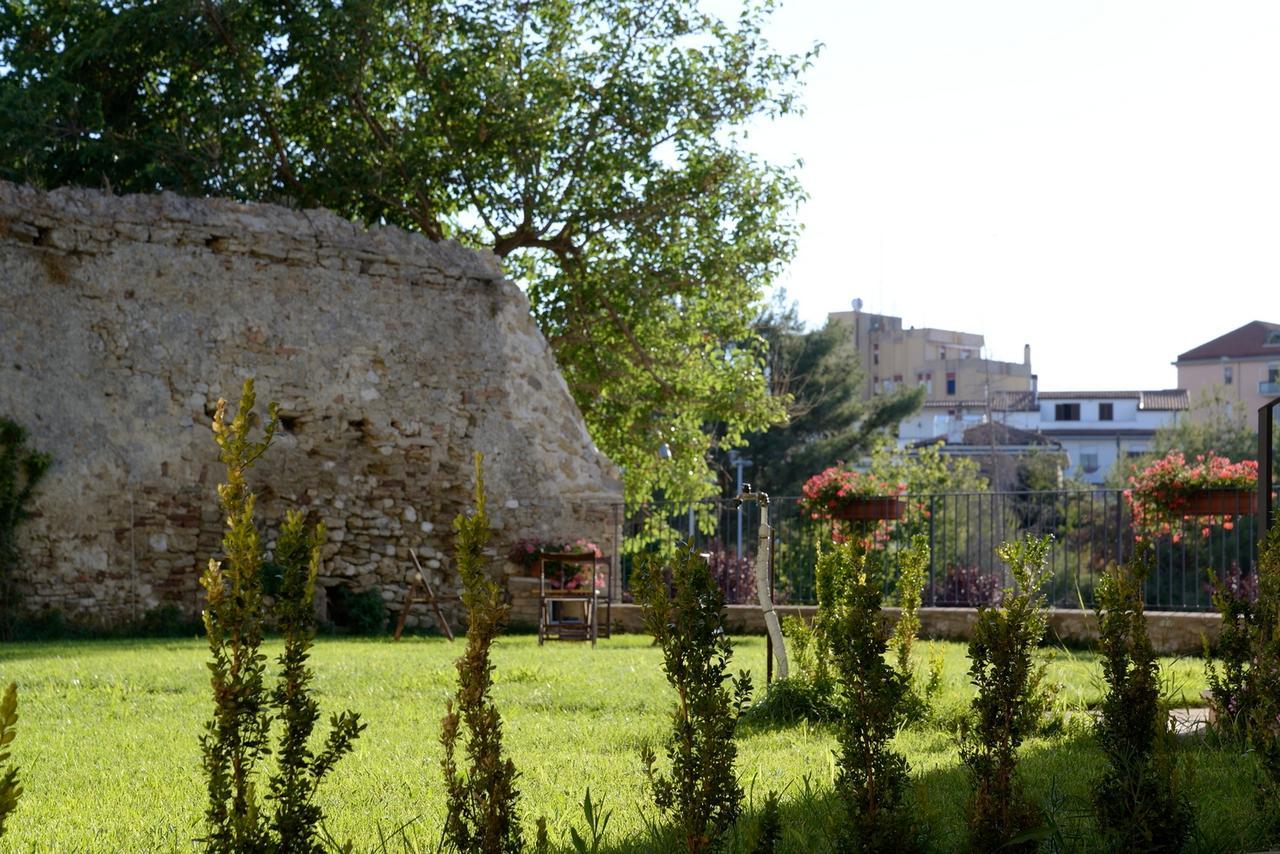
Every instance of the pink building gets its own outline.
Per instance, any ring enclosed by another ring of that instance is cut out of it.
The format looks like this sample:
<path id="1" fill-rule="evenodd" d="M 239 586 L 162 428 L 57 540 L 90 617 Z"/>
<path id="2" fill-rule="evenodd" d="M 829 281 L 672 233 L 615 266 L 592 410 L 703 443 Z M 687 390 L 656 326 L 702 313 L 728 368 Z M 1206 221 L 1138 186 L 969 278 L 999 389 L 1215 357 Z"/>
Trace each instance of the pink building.
<path id="1" fill-rule="evenodd" d="M 1179 387 L 1187 390 L 1193 402 L 1212 392 L 1216 385 L 1231 402 L 1239 401 L 1250 420 L 1259 407 L 1280 395 L 1280 324 L 1254 321 L 1181 354 L 1175 362 Z"/>

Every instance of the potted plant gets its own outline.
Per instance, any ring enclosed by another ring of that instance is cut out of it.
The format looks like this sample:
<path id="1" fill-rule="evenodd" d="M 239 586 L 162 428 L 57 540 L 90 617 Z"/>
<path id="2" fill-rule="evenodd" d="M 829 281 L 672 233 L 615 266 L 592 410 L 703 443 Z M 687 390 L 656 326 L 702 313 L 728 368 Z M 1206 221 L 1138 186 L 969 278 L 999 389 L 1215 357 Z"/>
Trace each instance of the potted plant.
<path id="1" fill-rule="evenodd" d="M 525 572 L 536 576 L 536 569 L 540 555 L 593 555 L 597 558 L 603 558 L 602 550 L 594 543 L 580 538 L 570 541 L 558 539 L 554 540 L 522 539 L 515 544 L 507 556 L 508 560 L 521 566 Z M 591 582 L 592 568 L 590 564 L 580 564 L 572 575 L 562 572 L 553 574 L 548 572 L 547 583 L 550 587 L 570 590 L 586 588 Z M 607 585 L 605 572 L 597 570 L 595 581 L 596 591 L 603 591 Z"/>
<path id="2" fill-rule="evenodd" d="M 844 521 L 858 523 L 895 520 L 901 517 L 905 505 L 900 496 L 903 486 L 890 483 L 872 474 L 833 466 L 808 479 L 802 487 L 801 509 L 812 519 L 826 521 Z"/>
<path id="3" fill-rule="evenodd" d="M 1175 542 L 1181 538 L 1176 526 L 1182 519 L 1190 517 L 1200 520 L 1202 531 L 1207 535 L 1209 523 L 1219 518 L 1228 530 L 1234 524 L 1228 517 L 1253 513 L 1257 478 L 1257 462 L 1249 459 L 1234 464 L 1226 458 L 1214 455 L 1199 455 L 1189 464 L 1181 451 L 1173 451 L 1129 477 L 1130 488 L 1124 493 L 1131 507 L 1135 529 L 1140 537 L 1171 533 Z"/>

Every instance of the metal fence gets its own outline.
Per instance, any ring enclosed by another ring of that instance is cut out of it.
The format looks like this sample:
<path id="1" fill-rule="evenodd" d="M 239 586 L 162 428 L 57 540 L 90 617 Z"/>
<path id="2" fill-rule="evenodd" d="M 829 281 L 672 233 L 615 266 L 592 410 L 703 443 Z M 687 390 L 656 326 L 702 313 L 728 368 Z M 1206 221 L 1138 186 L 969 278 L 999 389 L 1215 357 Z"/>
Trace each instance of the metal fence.
<path id="1" fill-rule="evenodd" d="M 1008 571 L 995 554 L 998 544 L 1026 534 L 1051 534 L 1055 538 L 1050 553 L 1051 576 L 1046 593 L 1052 606 L 1068 608 L 1092 608 L 1094 587 L 1108 565 L 1128 560 L 1134 549 L 1135 533 L 1126 499 L 1120 490 L 1082 490 L 1074 491 L 956 493 L 907 496 L 903 519 L 885 527 L 885 549 L 892 560 L 917 534 L 927 538 L 932 560 L 923 603 L 932 606 L 970 606 L 994 601 L 1008 582 Z M 1203 524 L 1189 518 L 1176 530 L 1154 539 L 1156 565 L 1146 587 L 1146 607 L 1163 610 L 1210 610 L 1213 584 L 1251 584 L 1256 548 L 1255 522 L 1243 499 L 1237 512 Z M 685 540 L 713 556 L 712 565 L 731 601 L 753 601 L 754 586 L 747 577 L 758 546 L 759 507 L 749 503 L 737 508 L 727 499 L 680 506 L 653 503 L 628 512 L 624 529 L 628 548 L 621 565 L 624 590 L 637 557 L 646 552 L 666 552 Z M 802 513 L 797 497 L 772 498 L 769 512 L 775 540 L 775 586 L 781 601 L 797 604 L 813 603 L 816 547 L 830 529 Z"/>

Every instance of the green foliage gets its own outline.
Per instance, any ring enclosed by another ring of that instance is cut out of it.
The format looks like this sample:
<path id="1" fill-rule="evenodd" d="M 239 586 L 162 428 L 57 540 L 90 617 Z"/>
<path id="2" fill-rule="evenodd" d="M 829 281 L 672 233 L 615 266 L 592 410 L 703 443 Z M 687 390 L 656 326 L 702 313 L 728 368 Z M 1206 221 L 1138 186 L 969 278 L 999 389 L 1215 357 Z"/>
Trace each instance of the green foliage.
<path id="1" fill-rule="evenodd" d="M 1149 639 L 1141 594 L 1155 556 L 1149 547 L 1137 550 L 1127 564 L 1109 566 L 1096 591 L 1104 676 L 1108 688 L 1097 724 L 1097 739 L 1108 765 L 1093 790 L 1093 800 L 1102 836 L 1111 849 L 1118 852 L 1179 852 L 1193 831 L 1194 815 L 1185 793 L 1180 791 L 1167 708 L 1160 696 L 1159 665 Z"/>
<path id="2" fill-rule="evenodd" d="M 1042 587 L 1048 577 L 1047 556 L 1051 538 L 1029 537 L 1000 545 L 996 553 L 1009 566 L 1015 584 L 1005 591 L 1000 608 L 980 607 L 969 644 L 970 678 L 978 692 L 972 703 L 974 719 L 962 735 L 961 756 L 973 788 L 966 806 L 972 848 L 988 852 L 1007 845 L 1010 850 L 1033 850 L 1034 843 L 1010 844 L 1011 840 L 1041 825 L 1040 810 L 1027 798 L 1017 774 L 1018 748 L 1026 737 L 1037 730 L 1044 707 L 1039 689 L 1044 677 L 1044 665 L 1036 662 L 1035 651 L 1048 624 Z"/>
<path id="3" fill-rule="evenodd" d="M 892 646 L 898 671 L 907 679 L 908 691 L 904 699 L 908 723 L 922 723 L 929 718 L 932 704 L 941 689 L 941 675 L 942 663 L 936 654 L 931 658 L 928 674 L 922 679 L 911 662 L 911 652 L 920 629 L 919 611 L 930 562 L 930 552 L 927 539 L 918 533 L 912 540 L 910 547 L 899 554 L 898 559 L 900 570 L 897 582 L 897 591 L 900 614 L 893 631 Z"/>
<path id="4" fill-rule="evenodd" d="M 515 786 L 518 774 L 512 760 L 503 757 L 501 716 L 490 695 L 493 679 L 491 647 L 507 617 L 507 607 L 502 603 L 497 585 L 488 575 L 485 551 L 490 536 L 481 455 L 476 452 L 474 506 L 470 514 L 461 514 L 454 519 L 456 567 L 462 584 L 462 601 L 468 615 L 467 647 L 456 663 L 458 687 L 454 698 L 448 702 L 440 739 L 445 750 L 442 765 L 447 796 L 445 839 L 454 850 L 468 854 L 518 854 L 522 849 L 522 831 L 517 811 L 519 793 Z M 465 754 L 469 763 L 464 773 L 459 767 L 457 753 L 464 726 L 466 731 Z"/>
<path id="5" fill-rule="evenodd" d="M 759 814 L 755 842 L 751 850 L 752 854 L 774 854 L 781 840 L 783 829 L 783 825 L 780 804 L 780 797 L 777 792 L 772 790 L 767 793 Z"/>
<path id="6" fill-rule="evenodd" d="M 866 550 L 853 541 L 821 547 L 818 557 L 829 607 L 819 613 L 820 634 L 828 648 L 840 683 L 836 790 L 845 807 L 847 821 L 841 831 L 840 849 L 850 851 L 910 851 L 919 847 L 919 831 L 904 802 L 910 774 L 906 757 L 890 749 L 890 742 L 906 722 L 910 677 L 888 662 L 889 634 L 880 615 L 885 580 L 878 561 L 869 560 Z"/>
<path id="7" fill-rule="evenodd" d="M 682 550 L 667 568 L 654 559 L 643 562 L 632 581 L 636 597 L 643 606 L 645 626 L 662 650 L 664 671 L 678 698 L 672 717 L 672 731 L 666 744 L 669 773 L 658 773 L 654 752 L 647 745 L 641 753 L 656 805 L 673 819 L 689 853 L 717 850 L 725 834 L 740 815 L 743 793 L 733 769 L 738 750 L 733 739 L 736 723 L 751 693 L 751 679 L 744 670 L 734 679 L 727 674 L 733 646 L 724 628 L 725 610 L 723 596 L 702 559 L 691 546 Z"/>
<path id="8" fill-rule="evenodd" d="M 261 440 L 254 441 L 250 435 L 258 420 L 252 379 L 245 382 L 238 410 L 229 424 L 226 419 L 226 400 L 218 401 L 212 428 L 228 478 L 217 490 L 228 526 L 222 542 L 225 561 L 211 559 L 200 581 L 206 592 L 205 627 L 211 653 L 210 669 L 215 711 L 201 740 L 209 796 L 206 817 L 209 833 L 205 840 L 210 851 L 265 851 L 269 844 L 267 823 L 260 812 L 253 781 L 258 764 L 269 752 L 270 707 L 264 680 L 266 657 L 260 652 L 263 630 L 263 613 L 261 583 L 262 544 L 254 520 L 255 498 L 246 481 L 247 470 L 269 448 L 277 423 L 274 406 L 269 408 L 270 417 Z"/>
<path id="9" fill-rule="evenodd" d="M 31 516 L 30 504 L 35 488 L 52 464 L 52 456 L 32 450 L 26 446 L 27 434 L 23 428 L 11 420 L 0 418 L 0 641 L 13 639 L 20 601 L 15 579 L 21 565 L 21 555 L 17 540 L 17 527 Z"/>
<path id="10" fill-rule="evenodd" d="M 612 815 L 612 810 L 603 810 L 603 798 L 599 805 L 593 804 L 589 786 L 584 796 L 582 807 L 589 841 L 578 833 L 576 828 L 570 827 L 571 841 L 576 854 L 598 854 L 602 842 Z"/>
<path id="11" fill-rule="evenodd" d="M 1269 818 L 1269 832 L 1272 842 L 1280 838 L 1280 524 L 1273 524 L 1260 548 L 1257 566 L 1258 582 L 1258 599 L 1254 616 L 1251 643 L 1254 665 L 1249 675 L 1249 692 L 1252 698 L 1249 713 L 1249 729 L 1250 741 L 1263 769 L 1263 780 L 1258 792 L 1260 812 Z"/>
<path id="12" fill-rule="evenodd" d="M 9 764 L 11 756 L 9 749 L 16 737 L 17 707 L 17 684 L 10 683 L 0 701 L 0 836 L 3 836 L 5 821 L 16 809 L 19 797 L 22 793 L 18 778 L 18 766 Z"/>
<path id="13" fill-rule="evenodd" d="M 275 690 L 268 692 L 265 682 L 266 656 L 261 653 L 265 615 L 262 587 L 263 548 L 254 518 L 256 499 L 245 478 L 249 469 L 270 447 L 278 423 L 273 403 L 260 440 L 250 437 L 258 425 L 253 380 L 245 381 L 237 412 L 228 423 L 226 400 L 219 400 L 212 427 L 228 480 L 217 489 L 228 526 L 223 539 L 224 562 L 212 559 L 200 581 L 206 592 L 204 623 L 211 654 L 210 669 L 215 711 L 200 740 L 208 791 L 206 847 L 218 852 L 319 852 L 322 810 L 313 802 L 318 786 L 364 728 L 353 712 L 333 716 L 330 734 L 319 754 L 307 746 L 320 712 L 310 688 L 312 674 L 307 663 L 314 635 L 313 599 L 323 534 L 321 526 L 308 533 L 302 513 L 290 511 L 278 537 L 275 560 L 281 574 L 275 614 L 285 641 Z M 271 814 L 264 813 L 255 788 L 259 764 L 271 752 L 270 726 L 276 716 L 283 721 L 276 773 L 270 776 L 267 799 L 275 804 Z"/>
<path id="14" fill-rule="evenodd" d="M 1174 451 L 1181 451 L 1189 460 L 1199 456 L 1222 455 L 1234 462 L 1257 458 L 1257 434 L 1249 418 L 1253 413 L 1230 395 L 1223 386 L 1215 386 L 1203 390 L 1188 412 L 1179 417 L 1169 426 L 1158 428 L 1152 442 L 1150 459 L 1158 459 Z"/>
<path id="15" fill-rule="evenodd" d="M 747 150 L 744 130 L 752 121 L 795 112 L 797 80 L 813 55 L 779 55 L 761 35 L 773 4 L 750 4 L 728 23 L 701 11 L 696 0 L 549 0 L 452 3 L 388 0 L 287 7 L 265 2 L 214 3 L 33 0 L 0 7 L 0 115 L 0 177 L 42 185 L 106 185 L 120 192 L 174 191 L 331 209 L 351 219 L 388 223 L 494 251 L 526 285 L 531 306 L 600 448 L 625 469 L 629 504 L 660 490 L 669 499 L 690 500 L 715 494 L 707 454 L 781 420 L 783 402 L 769 398 L 763 375 L 764 347 L 752 324 L 761 296 L 795 251 L 795 208 L 804 195 L 791 168 L 764 163 Z M 662 462 L 656 452 L 665 441 L 674 457 Z"/>
<path id="16" fill-rule="evenodd" d="M 750 435 L 744 455 L 755 461 L 751 481 L 756 487 L 776 496 L 798 496 L 807 477 L 840 461 L 855 461 L 870 451 L 873 442 L 921 406 L 924 389 L 904 387 L 892 395 L 876 395 L 866 402 L 862 398 L 863 375 L 848 327 L 831 321 L 821 330 L 805 333 L 794 303 L 787 305 L 784 292 L 779 291 L 772 306 L 756 324 L 768 345 L 767 370 L 771 397 L 788 402 L 786 421 Z"/>
<path id="17" fill-rule="evenodd" d="M 1217 644 L 1211 649 L 1206 637 L 1204 655 L 1206 680 L 1209 686 L 1210 700 L 1219 732 L 1240 739 L 1246 738 L 1254 702 L 1251 680 L 1251 663 L 1254 652 L 1255 604 L 1244 590 L 1221 582 L 1213 569 L 1208 567 L 1209 582 L 1212 586 L 1212 600 L 1221 617 Z"/>
<path id="18" fill-rule="evenodd" d="M 294 509 L 288 513 L 277 540 L 274 559 L 282 571 L 275 612 L 285 649 L 279 658 L 280 674 L 272 699 L 284 728 L 280 738 L 277 772 L 271 777 L 269 798 L 276 803 L 271 825 L 278 842 L 274 850 L 309 854 L 325 850 L 318 841 L 322 810 L 313 800 L 321 782 L 343 756 L 350 752 L 364 726 L 356 713 L 347 711 L 331 716 L 329 736 L 319 754 L 312 751 L 308 744 L 320 715 L 319 704 L 310 691 L 313 674 L 307 663 L 315 635 L 314 592 L 325 534 L 322 524 L 307 532 L 303 513 Z"/>
<path id="19" fill-rule="evenodd" d="M 368 636 L 378 635 L 386 632 L 390 614 L 379 590 L 371 589 L 357 592 L 350 588 L 340 585 L 327 588 L 326 593 L 328 600 L 328 618 L 333 625 L 349 634 Z"/>

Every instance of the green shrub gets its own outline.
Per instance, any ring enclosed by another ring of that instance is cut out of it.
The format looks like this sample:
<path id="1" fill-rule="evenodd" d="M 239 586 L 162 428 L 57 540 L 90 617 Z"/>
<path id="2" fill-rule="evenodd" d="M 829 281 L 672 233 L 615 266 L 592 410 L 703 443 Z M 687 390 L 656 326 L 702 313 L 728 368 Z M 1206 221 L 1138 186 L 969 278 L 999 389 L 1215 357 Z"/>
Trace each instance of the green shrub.
<path id="1" fill-rule="evenodd" d="M 1044 705 L 1040 688 L 1044 675 L 1044 664 L 1036 662 L 1036 649 L 1048 624 L 1042 587 L 1048 576 L 1046 559 L 1051 537 L 1029 537 L 999 546 L 998 555 L 1010 567 L 1015 586 L 1005 590 L 1000 607 L 980 607 L 969 645 L 970 677 L 978 692 L 972 703 L 973 720 L 962 734 L 960 754 L 973 788 L 965 808 L 973 850 L 1034 850 L 1034 841 L 1010 842 L 1041 824 L 1040 811 L 1026 796 L 1017 775 L 1017 750 L 1025 738 L 1037 730 Z"/>
<path id="2" fill-rule="evenodd" d="M 344 633 L 363 636 L 381 635 L 386 632 L 390 613 L 378 589 L 371 589 L 358 592 L 344 586 L 327 587 L 328 614 L 329 622 Z"/>
<path id="3" fill-rule="evenodd" d="M 1206 638 L 1204 651 L 1206 678 L 1210 693 L 1210 702 L 1219 731 L 1238 739 L 1247 737 L 1252 708 L 1250 671 L 1255 627 L 1254 603 L 1244 590 L 1221 581 L 1210 568 L 1209 579 L 1212 589 L 1212 601 L 1221 616 L 1219 635 L 1215 650 L 1211 650 Z"/>
<path id="4" fill-rule="evenodd" d="M 658 773 L 653 749 L 645 747 L 642 756 L 656 805 L 672 818 L 690 854 L 716 850 L 740 814 L 743 793 L 735 775 L 736 745 L 733 739 L 737 721 L 751 693 L 751 681 L 745 670 L 733 679 L 728 672 L 733 647 L 724 627 L 725 601 L 704 560 L 690 546 L 680 550 L 667 568 L 651 558 L 638 567 L 632 586 L 643 606 L 645 626 L 663 652 L 663 669 L 678 698 L 673 714 L 673 728 L 665 746 L 670 769 L 666 775 Z M 663 575 L 669 571 L 669 585 Z"/>
<path id="5" fill-rule="evenodd" d="M 781 840 L 783 828 L 780 804 L 780 797 L 776 791 L 769 791 L 766 796 L 759 815 L 755 840 L 751 850 L 751 854 L 774 854 Z"/>
<path id="6" fill-rule="evenodd" d="M 456 851 L 471 854 L 517 854 L 523 849 L 522 832 L 517 812 L 518 792 L 514 784 L 518 775 L 513 762 L 502 755 L 502 721 L 490 694 L 493 668 L 489 651 L 508 614 L 497 586 L 487 575 L 484 551 L 490 536 L 480 453 L 475 454 L 475 505 L 471 515 L 460 514 L 454 521 L 457 569 L 462 583 L 462 599 L 468 622 L 466 650 L 456 663 L 460 683 L 454 699 L 449 702 L 440 733 L 445 755 L 442 762 L 447 800 L 445 839 Z M 469 764 L 465 774 L 459 770 L 457 752 L 463 726 L 467 731 L 465 751 Z"/>
<path id="7" fill-rule="evenodd" d="M 53 459 L 47 454 L 37 452 L 26 447 L 27 433 L 23 428 L 11 420 L 0 418 L 0 640 L 13 640 L 16 620 L 19 614 L 20 600 L 15 580 L 22 560 L 17 540 L 17 527 L 31 516 L 30 504 L 36 486 L 47 472 Z"/>
<path id="8" fill-rule="evenodd" d="M 1175 852 L 1181 850 L 1191 834 L 1195 818 L 1186 795 L 1179 790 L 1167 705 L 1161 701 L 1158 663 L 1148 635 L 1142 599 L 1143 586 L 1154 560 L 1149 546 L 1138 550 L 1126 565 L 1111 565 L 1098 586 L 1096 610 L 1099 622 L 1104 677 L 1107 686 L 1096 728 L 1098 740 L 1108 766 L 1093 790 L 1093 801 L 1102 837 L 1112 850 L 1120 852 Z"/>
<path id="9" fill-rule="evenodd" d="M 881 611 L 885 581 L 879 560 L 869 560 L 866 548 L 853 541 L 820 548 L 817 563 L 829 606 L 816 620 L 838 676 L 839 715 L 836 790 L 845 808 L 846 819 L 840 841 L 840 850 L 885 852 L 914 850 L 920 846 L 920 833 L 904 802 L 909 780 L 909 768 L 905 757 L 890 748 L 890 742 L 906 722 L 910 677 L 888 661 L 889 635 Z"/>
<path id="10" fill-rule="evenodd" d="M 15 809 L 22 790 L 19 785 L 17 765 L 9 765 L 10 756 L 9 747 L 16 737 L 17 707 L 17 684 L 10 683 L 0 701 L 0 836 L 3 836 L 6 819 Z"/>
<path id="11" fill-rule="evenodd" d="M 274 404 L 260 441 L 249 437 L 257 423 L 253 382 L 246 380 L 236 415 L 227 422 L 225 400 L 219 400 L 212 428 L 228 478 L 217 489 L 228 526 L 223 539 L 224 561 L 211 560 L 200 581 L 206 592 L 205 627 L 211 653 L 210 670 L 215 712 L 200 740 L 208 790 L 206 847 L 215 852 L 317 852 L 323 849 L 316 834 L 323 816 L 313 800 L 317 787 L 362 729 L 354 713 L 333 716 L 331 732 L 319 754 L 313 755 L 307 745 L 319 712 L 309 690 L 311 674 L 306 664 L 313 634 L 311 611 L 323 529 L 307 533 L 301 513 L 289 513 L 277 542 L 277 561 L 284 568 L 276 615 L 284 634 L 285 650 L 279 659 L 281 669 L 275 689 L 269 693 L 265 683 L 266 657 L 260 652 L 265 618 L 262 588 L 263 547 L 254 519 L 255 499 L 245 478 L 251 465 L 269 449 L 277 424 Z M 270 729 L 273 716 L 284 721 L 277 773 L 270 778 L 268 799 L 276 805 L 269 816 L 259 802 L 256 785 L 260 762 L 270 753 Z"/>
<path id="12" fill-rule="evenodd" d="M 941 693 L 943 660 L 936 650 L 930 659 L 927 675 L 922 678 L 911 661 L 911 653 L 921 625 L 918 613 L 930 561 L 930 553 L 926 536 L 917 535 L 912 538 L 911 546 L 899 556 L 900 571 L 897 586 L 900 615 L 893 632 L 892 645 L 898 671 L 907 679 L 908 691 L 904 699 L 907 724 L 922 724 L 929 720 L 934 700 Z"/>
<path id="13" fill-rule="evenodd" d="M 1250 673 L 1250 686 L 1251 705 L 1249 723 L 1250 744 L 1260 761 L 1264 774 L 1259 791 L 1259 811 L 1266 817 L 1268 838 L 1273 841 L 1280 839 L 1280 524 L 1275 524 L 1270 529 L 1260 549 L 1257 566 L 1258 592 L 1250 643 L 1254 665 Z"/>

